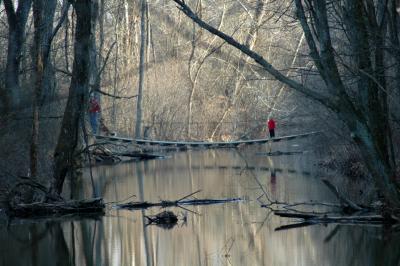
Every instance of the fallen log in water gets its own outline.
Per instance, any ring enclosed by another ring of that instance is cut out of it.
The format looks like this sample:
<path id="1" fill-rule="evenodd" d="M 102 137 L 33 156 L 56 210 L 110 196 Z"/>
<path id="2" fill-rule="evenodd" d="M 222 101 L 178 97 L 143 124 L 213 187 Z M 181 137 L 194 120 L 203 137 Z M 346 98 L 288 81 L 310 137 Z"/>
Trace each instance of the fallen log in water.
<path id="1" fill-rule="evenodd" d="M 98 162 L 113 163 L 118 163 L 126 160 L 126 157 L 136 160 L 145 160 L 154 159 L 165 158 L 166 156 L 162 154 L 152 153 L 146 152 L 142 150 L 126 151 L 121 151 L 117 149 L 113 149 L 105 147 L 106 143 L 99 143 L 92 146 L 90 150 L 92 156 L 94 160 Z"/>
<path id="2" fill-rule="evenodd" d="M 225 199 L 195 199 L 191 200 L 171 201 L 162 201 L 154 203 L 145 201 L 141 202 L 130 202 L 122 204 L 118 204 L 115 206 L 119 208 L 134 209 L 144 209 L 152 207 L 170 207 L 182 205 L 207 205 L 224 203 L 231 202 L 241 201 L 243 199 L 239 198 L 229 198 Z"/>
<path id="3" fill-rule="evenodd" d="M 63 201 L 51 202 L 44 202 L 22 203 L 13 205 L 8 211 L 11 216 L 18 217 L 31 217 L 36 216 L 59 215 L 75 213 L 87 213 L 104 212 L 105 205 L 102 198 L 92 198 L 94 199 L 76 200 Z"/>
<path id="4" fill-rule="evenodd" d="M 126 203 L 114 205 L 118 208 L 135 209 L 144 209 L 152 207 L 171 207 L 183 205 L 207 205 L 224 203 L 231 202 L 241 201 L 243 199 L 239 198 L 216 199 L 200 199 L 184 200 L 191 196 L 201 191 L 202 190 L 198 190 L 180 199 L 173 201 L 162 200 L 162 201 L 154 203 L 145 201 L 138 202 L 134 202 L 134 201 Z"/>

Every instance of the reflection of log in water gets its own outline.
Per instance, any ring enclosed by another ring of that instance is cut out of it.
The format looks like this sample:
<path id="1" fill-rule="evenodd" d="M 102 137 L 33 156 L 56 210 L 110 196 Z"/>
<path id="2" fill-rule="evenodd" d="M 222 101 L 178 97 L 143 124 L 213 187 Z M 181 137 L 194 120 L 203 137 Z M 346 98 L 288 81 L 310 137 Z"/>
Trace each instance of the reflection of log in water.
<path id="1" fill-rule="evenodd" d="M 178 217 L 171 211 L 164 211 L 156 215 L 149 216 L 145 216 L 148 220 L 148 225 L 154 224 L 159 226 L 165 229 L 171 229 L 176 225 L 178 221 Z"/>
<path id="2" fill-rule="evenodd" d="M 153 253 L 150 257 L 149 250 L 149 245 L 148 234 L 147 230 L 145 230 L 146 223 L 145 222 L 145 216 L 144 209 L 142 209 L 142 218 L 143 234 L 144 246 L 146 257 L 146 264 L 147 266 L 154 265 L 153 260 Z M 136 164 L 136 171 L 138 183 L 139 197 L 139 199 L 143 200 L 144 196 L 144 167 L 143 162 L 141 162 Z"/>
<path id="3" fill-rule="evenodd" d="M 276 151 L 272 152 L 273 151 L 269 152 L 264 152 L 256 153 L 257 156 L 279 156 L 290 155 L 294 155 L 303 154 L 307 152 L 305 151 Z"/>
<path id="4" fill-rule="evenodd" d="M 376 225 L 391 224 L 396 222 L 396 220 L 388 219 L 380 215 L 363 215 L 355 216 L 357 215 L 349 216 L 334 216 L 305 214 L 277 211 L 273 214 L 283 217 L 292 218 L 298 218 L 303 220 L 303 222 L 281 226 L 275 229 L 277 231 L 284 230 L 312 225 L 319 224 L 326 224 L 330 223 L 343 224 L 357 224 Z"/>
<path id="5" fill-rule="evenodd" d="M 74 213 L 103 213 L 105 206 L 102 198 L 93 198 L 95 199 L 80 200 L 60 201 L 48 203 L 44 202 L 37 202 L 26 204 L 21 203 L 14 206 L 10 209 L 10 213 L 12 216 L 21 217 L 45 216 L 50 215 L 62 215 Z"/>

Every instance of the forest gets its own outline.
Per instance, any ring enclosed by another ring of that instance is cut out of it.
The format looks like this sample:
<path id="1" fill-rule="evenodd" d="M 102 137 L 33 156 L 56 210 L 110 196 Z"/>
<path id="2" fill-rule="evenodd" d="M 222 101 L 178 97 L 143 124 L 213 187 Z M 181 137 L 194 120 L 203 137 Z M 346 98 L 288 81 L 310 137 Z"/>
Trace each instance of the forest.
<path id="1" fill-rule="evenodd" d="M 222 142 L 267 138 L 266 122 L 272 118 L 277 122 L 277 134 L 286 135 L 318 131 L 323 134 L 310 145 L 323 146 L 324 153 L 319 165 L 337 162 L 334 168 L 352 180 L 361 175 L 362 188 L 368 187 L 372 198 L 380 201 L 379 209 L 373 209 L 384 217 L 399 222 L 400 202 L 400 0 L 232 0 L 151 0 L 0 0 L 0 91 L 0 200 L 4 206 L 22 203 L 58 203 L 75 197 L 66 194 L 65 183 L 71 183 L 69 190 L 74 191 L 75 181 L 81 178 L 92 178 L 92 197 L 95 203 L 101 196 L 94 187 L 92 172 L 87 176 L 86 167 L 92 163 L 90 148 L 97 143 L 89 115 L 91 98 L 95 98 L 99 103 L 101 134 L 138 139 Z M 337 183 L 337 189 L 345 189 L 345 183 Z"/>
<path id="2" fill-rule="evenodd" d="M 47 260 L 48 247 L 55 247 L 56 265 L 130 265 L 159 265 L 158 257 L 166 256 L 163 265 L 221 265 L 218 260 L 244 265 L 324 265 L 328 261 L 335 265 L 398 265 L 400 255 L 397 251 L 400 211 L 400 0 L 392 0 L 17 0 L 0 0 L 0 116 L 0 243 L 10 243 L 9 247 L 0 244 L 0 265 L 22 265 L 25 259 Z M 167 235 L 151 226 L 161 224 L 173 233 Z M 276 232 L 300 227 L 283 235 Z M 177 253 L 186 248 L 192 252 Z M 169 209 L 157 214 L 156 209 Z"/>

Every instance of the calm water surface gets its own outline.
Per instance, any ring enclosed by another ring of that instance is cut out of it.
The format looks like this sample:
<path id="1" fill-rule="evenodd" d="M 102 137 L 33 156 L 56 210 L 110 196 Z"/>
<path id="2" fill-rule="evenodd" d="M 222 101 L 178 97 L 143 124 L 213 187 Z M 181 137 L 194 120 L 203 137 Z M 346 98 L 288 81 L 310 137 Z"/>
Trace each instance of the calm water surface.
<path id="1" fill-rule="evenodd" d="M 9 225 L 2 224 L 0 230 L 0 265 L 283 265 L 399 265 L 399 236 L 386 233 L 386 229 L 378 227 L 319 225 L 283 231 L 273 231 L 277 227 L 294 222 L 287 219 L 276 217 L 255 200 L 262 194 L 256 179 L 260 182 L 272 198 L 289 202 L 312 200 L 334 201 L 329 192 L 316 177 L 315 156 L 312 152 L 300 155 L 268 157 L 257 156 L 257 152 L 265 152 L 266 146 L 251 146 L 240 151 L 230 150 L 210 150 L 179 152 L 164 160 L 154 160 L 136 163 L 126 163 L 113 166 L 98 166 L 93 169 L 96 187 L 107 202 L 119 201 L 136 194 L 135 200 L 145 200 L 155 202 L 161 200 L 176 200 L 201 188 L 196 198 L 226 198 L 237 197 L 246 198 L 245 202 L 208 206 L 187 207 L 190 211 L 179 208 L 169 209 L 187 219 L 169 230 L 154 226 L 146 226 L 144 215 L 153 215 L 161 211 L 157 208 L 131 211 L 109 208 L 104 216 L 80 219 L 66 218 L 55 220 L 25 221 L 11 221 Z M 85 189 L 73 192 L 81 198 L 91 196 L 91 186 L 87 176 L 78 182 Z M 282 151 L 301 150 L 304 144 L 291 143 L 278 146 Z"/>

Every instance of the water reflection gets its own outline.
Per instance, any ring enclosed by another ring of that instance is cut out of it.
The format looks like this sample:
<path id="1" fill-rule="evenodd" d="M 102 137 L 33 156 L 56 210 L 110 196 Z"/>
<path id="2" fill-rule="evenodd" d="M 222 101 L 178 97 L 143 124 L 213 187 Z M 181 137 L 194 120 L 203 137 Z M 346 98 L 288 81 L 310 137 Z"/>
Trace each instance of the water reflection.
<path id="1" fill-rule="evenodd" d="M 399 257 L 398 245 L 400 241 L 396 235 L 388 234 L 385 228 L 344 226 L 315 226 L 279 232 L 273 230 L 289 221 L 271 215 L 266 209 L 260 208 L 256 198 L 262 194 L 254 177 L 255 176 L 272 197 L 281 201 L 301 201 L 313 199 L 333 200 L 328 192 L 313 175 L 312 155 L 266 158 L 255 155 L 254 147 L 237 153 L 231 150 L 188 151 L 176 154 L 170 159 L 123 164 L 112 167 L 106 166 L 95 167 L 94 173 L 97 191 L 109 202 L 119 201 L 136 194 L 136 200 L 158 201 L 178 199 L 201 188 L 201 193 L 195 195 L 199 198 L 214 198 L 247 197 L 249 201 L 242 203 L 231 203 L 222 205 L 189 207 L 190 211 L 179 208 L 171 208 L 175 213 L 187 217 L 187 223 L 176 226 L 169 231 L 155 226 L 146 226 L 144 215 L 154 215 L 162 210 L 156 208 L 133 211 L 110 209 L 104 217 L 95 217 L 79 220 L 75 219 L 47 222 L 20 224 L 0 227 L 0 265 L 398 265 Z M 86 189 L 74 191 L 74 196 L 79 198 L 92 196 L 90 181 L 84 178 L 76 181 Z"/>

